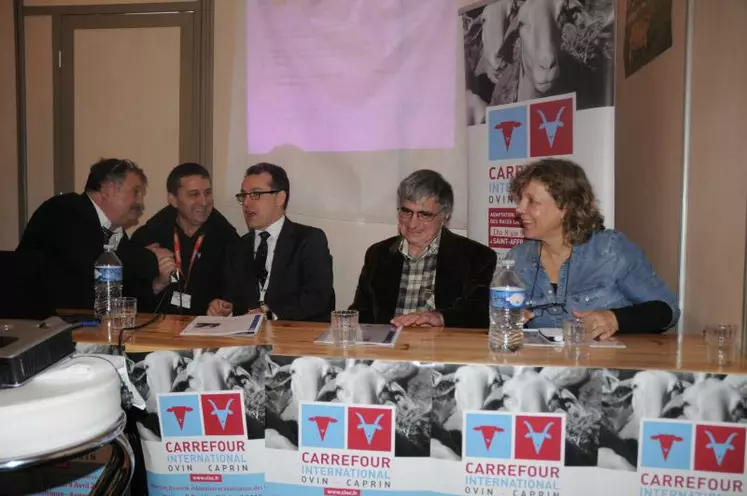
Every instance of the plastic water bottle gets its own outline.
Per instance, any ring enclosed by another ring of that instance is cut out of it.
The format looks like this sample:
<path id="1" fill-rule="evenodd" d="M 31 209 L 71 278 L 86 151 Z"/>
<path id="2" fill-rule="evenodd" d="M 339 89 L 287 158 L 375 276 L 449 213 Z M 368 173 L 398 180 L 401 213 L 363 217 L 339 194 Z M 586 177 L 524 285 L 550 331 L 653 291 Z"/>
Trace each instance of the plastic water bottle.
<path id="1" fill-rule="evenodd" d="M 515 352 L 523 346 L 523 335 L 524 311 L 526 296 L 526 291 L 520 279 L 513 269 L 515 262 L 511 260 L 503 260 L 495 271 L 490 291 L 490 301 L 489 312 L 490 324 L 488 340 L 490 352 Z"/>
<path id="2" fill-rule="evenodd" d="M 122 292 L 123 270 L 122 263 L 114 251 L 113 247 L 105 244 L 103 253 L 99 256 L 94 265 L 94 311 L 98 319 L 102 319 L 108 317 L 112 309 L 112 300 L 122 296 Z"/>

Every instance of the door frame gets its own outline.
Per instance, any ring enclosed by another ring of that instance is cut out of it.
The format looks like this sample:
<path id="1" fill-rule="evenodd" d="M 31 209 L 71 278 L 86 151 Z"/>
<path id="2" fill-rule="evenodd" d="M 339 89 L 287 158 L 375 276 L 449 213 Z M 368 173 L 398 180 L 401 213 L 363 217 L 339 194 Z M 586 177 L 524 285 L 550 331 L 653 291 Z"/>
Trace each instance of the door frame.
<path id="1" fill-rule="evenodd" d="M 212 172 L 213 82 L 214 18 L 214 0 L 201 0 L 148 3 L 93 5 L 47 6 L 23 6 L 23 0 L 14 0 L 16 8 L 16 52 L 18 123 L 19 221 L 19 238 L 23 232 L 28 218 L 27 189 L 28 174 L 26 155 L 26 136 L 25 61 L 24 24 L 26 16 L 48 16 L 52 18 L 52 37 L 54 104 L 54 188 L 57 193 L 74 190 L 74 166 L 72 148 L 73 128 L 65 125 L 65 110 L 73 104 L 72 95 L 63 94 L 63 71 L 59 63 L 62 56 L 63 67 L 72 67 L 73 58 L 72 39 L 63 41 L 63 26 L 68 25 L 75 29 L 102 28 L 99 22 L 112 23 L 102 16 L 114 14 L 128 14 L 135 26 L 108 26 L 113 27 L 135 27 L 162 26 L 157 19 L 172 14 L 192 12 L 189 29 L 180 24 L 184 36 L 187 30 L 191 30 L 191 42 L 187 44 L 182 41 L 182 75 L 181 88 L 191 88 L 191 121 L 189 133 L 183 133 L 180 127 L 180 159 L 199 162 Z M 71 16 L 87 16 L 96 20 L 72 20 Z M 192 69 L 190 74 L 184 71 L 184 64 L 187 60 Z M 184 109 L 185 101 L 180 90 L 180 109 Z M 184 116 L 180 115 L 180 126 L 184 123 Z M 190 141 L 188 154 L 185 141 Z"/>
<path id="2" fill-rule="evenodd" d="M 190 13 L 185 12 L 177 13 L 158 13 L 151 15 L 123 15 L 119 14 L 71 15 L 62 16 L 61 37 L 61 49 L 58 53 L 58 67 L 60 75 L 60 84 L 58 112 L 54 120 L 61 125 L 56 126 L 55 135 L 58 140 L 55 147 L 55 191 L 67 192 L 74 191 L 75 163 L 75 48 L 75 33 L 79 30 L 131 29 L 180 27 L 179 140 L 179 162 L 198 161 L 198 155 L 195 150 L 197 142 L 197 132 L 195 124 L 198 119 L 194 114 L 198 114 L 197 101 L 194 97 L 193 58 L 193 20 Z"/>

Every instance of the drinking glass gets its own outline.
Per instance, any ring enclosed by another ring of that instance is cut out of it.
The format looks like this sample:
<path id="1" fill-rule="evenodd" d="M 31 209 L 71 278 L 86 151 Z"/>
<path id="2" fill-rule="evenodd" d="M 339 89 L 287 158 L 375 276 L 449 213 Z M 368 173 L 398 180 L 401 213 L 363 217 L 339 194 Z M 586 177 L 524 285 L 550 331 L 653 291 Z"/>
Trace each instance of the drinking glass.
<path id="1" fill-rule="evenodd" d="M 331 312 L 331 325 L 333 340 L 336 345 L 346 348 L 355 345 L 358 339 L 359 329 L 358 321 L 359 315 L 358 310 L 340 310 Z"/>
<path id="2" fill-rule="evenodd" d="M 575 360 L 584 359 L 588 357 L 590 352 L 590 347 L 592 338 L 581 319 L 574 318 L 565 321 L 563 324 L 563 338 L 564 350 L 567 358 Z"/>
<path id="3" fill-rule="evenodd" d="M 737 333 L 736 326 L 732 324 L 717 324 L 708 326 L 704 329 L 703 333 L 706 346 L 706 353 L 708 363 L 720 365 L 729 365 L 733 362 L 737 348 Z"/>
<path id="4" fill-rule="evenodd" d="M 137 299 L 133 297 L 120 297 L 112 300 L 112 309 L 113 329 L 120 329 L 134 327 L 136 322 L 137 308 Z"/>

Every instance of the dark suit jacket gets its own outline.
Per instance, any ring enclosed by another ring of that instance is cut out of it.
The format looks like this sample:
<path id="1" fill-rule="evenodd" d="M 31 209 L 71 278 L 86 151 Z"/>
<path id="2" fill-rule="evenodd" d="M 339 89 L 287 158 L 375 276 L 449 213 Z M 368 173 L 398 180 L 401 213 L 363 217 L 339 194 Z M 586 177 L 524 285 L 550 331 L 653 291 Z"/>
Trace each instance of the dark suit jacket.
<path id="1" fill-rule="evenodd" d="M 160 293 L 155 296 L 150 288 L 142 295 L 138 297 L 138 306 L 144 311 L 153 312 L 160 302 L 159 313 L 175 314 L 205 315 L 210 301 L 221 296 L 224 287 L 223 274 L 226 252 L 229 246 L 238 242 L 239 238 L 235 228 L 221 213 L 215 209 L 191 240 L 180 230 L 182 254 L 182 273 L 186 277 L 194 244 L 199 234 L 205 234 L 198 256 L 189 275 L 188 286 L 182 290 L 191 296 L 191 304 L 189 310 L 170 304 L 173 292 L 181 290 L 178 284 L 174 283 L 170 285 Z M 153 243 L 157 243 L 174 252 L 174 230 L 176 226 L 177 210 L 171 206 L 167 206 L 152 217 L 133 234 L 131 241 L 134 246 L 143 247 Z M 158 276 L 158 270 L 154 273 L 143 276 L 151 280 Z"/>
<path id="2" fill-rule="evenodd" d="M 92 309 L 94 297 L 94 263 L 103 251 L 104 237 L 95 207 L 87 194 L 69 193 L 55 196 L 44 202 L 35 212 L 27 224 L 17 251 L 41 253 L 45 262 L 47 282 L 51 293 L 50 297 L 56 308 Z M 137 279 L 136 274 L 157 270 L 157 259 L 150 251 L 133 247 L 125 232 L 117 248 L 117 253 L 123 264 L 124 294 L 136 296 L 142 285 L 149 282 Z"/>
<path id="3" fill-rule="evenodd" d="M 436 310 L 442 313 L 446 327 L 488 328 L 489 321 L 488 312 L 489 290 L 497 260 L 495 252 L 482 244 L 455 234 L 444 228 L 441 237 L 437 259 L 435 294 Z M 397 306 L 398 294 L 404 260 L 399 248 L 401 237 L 396 236 L 374 244 L 367 250 L 352 308 L 359 310 L 359 321 L 363 323 L 387 323 L 393 318 Z"/>
<path id="4" fill-rule="evenodd" d="M 269 282 L 265 297 L 265 302 L 278 319 L 300 321 L 329 321 L 334 304 L 332 260 L 325 233 L 317 228 L 295 223 L 286 218 L 275 247 Z M 228 284 L 222 298 L 234 304 L 234 314 L 241 314 L 259 306 L 259 286 L 253 263 L 255 231 L 251 231 L 241 238 L 240 242 L 229 249 L 225 268 L 226 272 L 225 277 Z"/>

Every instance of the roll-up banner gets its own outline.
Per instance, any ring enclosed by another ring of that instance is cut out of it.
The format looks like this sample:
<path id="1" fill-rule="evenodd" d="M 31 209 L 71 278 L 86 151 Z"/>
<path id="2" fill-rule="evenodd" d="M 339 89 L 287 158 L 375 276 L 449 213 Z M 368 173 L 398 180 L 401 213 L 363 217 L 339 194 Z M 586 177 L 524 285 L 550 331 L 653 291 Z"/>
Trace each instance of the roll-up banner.
<path id="1" fill-rule="evenodd" d="M 498 0 L 487 3 L 483 1 L 461 10 L 464 39 L 468 136 L 467 141 L 468 158 L 469 210 L 468 236 L 496 250 L 500 257 L 523 240 L 521 227 L 515 216 L 515 204 L 509 194 L 509 183 L 525 164 L 542 158 L 555 157 L 573 160 L 584 168 L 599 199 L 606 227 L 612 227 L 614 216 L 614 30 L 615 1 L 609 0 L 580 2 L 575 0 Z"/>

